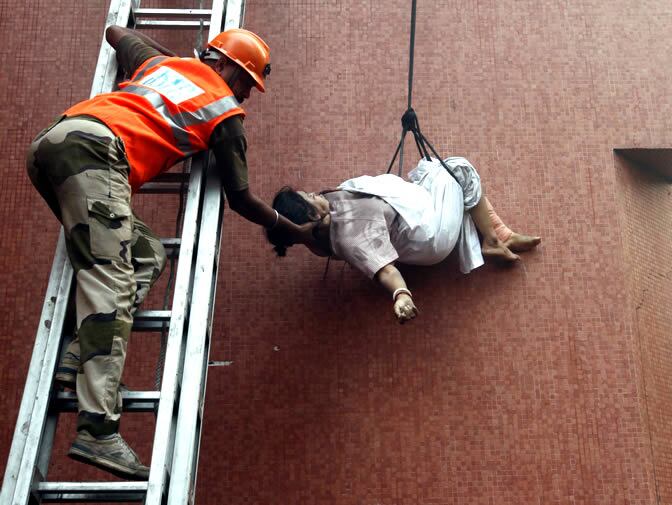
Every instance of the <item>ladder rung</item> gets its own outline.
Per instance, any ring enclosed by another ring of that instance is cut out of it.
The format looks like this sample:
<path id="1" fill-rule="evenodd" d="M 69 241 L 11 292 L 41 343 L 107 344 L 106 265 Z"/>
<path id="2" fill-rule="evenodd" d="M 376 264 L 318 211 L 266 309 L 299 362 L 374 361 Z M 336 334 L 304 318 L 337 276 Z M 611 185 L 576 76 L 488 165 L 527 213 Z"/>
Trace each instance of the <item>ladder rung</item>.
<path id="1" fill-rule="evenodd" d="M 212 9 L 172 9 L 150 8 L 139 8 L 134 10 L 135 17 L 164 17 L 168 18 L 173 17 L 193 17 L 202 18 L 205 20 L 209 20 L 212 13 Z"/>
<path id="2" fill-rule="evenodd" d="M 139 193 L 153 193 L 157 194 L 172 193 L 179 193 L 184 188 L 185 190 L 189 182 L 190 173 L 186 172 L 169 172 L 160 174 L 153 178 L 152 181 L 145 184 L 140 188 Z"/>
<path id="3" fill-rule="evenodd" d="M 136 19 L 135 28 L 197 28 L 209 26 L 212 13 L 212 9 L 146 9 L 141 8 L 135 9 L 134 14 Z M 163 18 L 161 19 L 146 19 L 148 18 Z"/>
<path id="4" fill-rule="evenodd" d="M 123 410 L 127 412 L 153 412 L 160 399 L 160 391 L 122 391 Z M 75 392 L 69 391 L 60 391 L 56 394 L 55 403 L 55 408 L 60 412 L 73 412 L 77 411 L 77 397 Z"/>
<path id="5" fill-rule="evenodd" d="M 169 325 L 171 316 L 171 311 L 167 310 L 138 310 L 134 316 L 133 331 L 161 331 L 164 327 Z"/>
<path id="6" fill-rule="evenodd" d="M 182 29 L 187 28 L 193 28 L 198 29 L 202 26 L 207 27 L 210 25 L 210 21 L 206 21 L 176 20 L 138 20 L 136 23 L 136 28 L 178 28 Z"/>
<path id="7" fill-rule="evenodd" d="M 181 245 L 181 239 L 179 238 L 161 238 L 160 240 L 165 249 L 169 250 L 169 252 L 177 252 L 179 249 Z"/>
<path id="8" fill-rule="evenodd" d="M 43 502 L 139 502 L 144 500 L 148 486 L 148 482 L 42 482 L 37 485 L 35 492 Z"/>
<path id="9" fill-rule="evenodd" d="M 175 194 L 180 193 L 183 185 L 177 183 L 150 182 L 145 184 L 139 189 L 138 193 L 143 194 Z"/>
<path id="10" fill-rule="evenodd" d="M 134 318 L 135 321 L 162 322 L 170 322 L 171 312 L 170 310 L 138 310 L 135 315 Z"/>
<path id="11" fill-rule="evenodd" d="M 151 180 L 155 182 L 176 183 L 183 183 L 188 184 L 190 175 L 188 172 L 167 172 L 158 175 Z"/>

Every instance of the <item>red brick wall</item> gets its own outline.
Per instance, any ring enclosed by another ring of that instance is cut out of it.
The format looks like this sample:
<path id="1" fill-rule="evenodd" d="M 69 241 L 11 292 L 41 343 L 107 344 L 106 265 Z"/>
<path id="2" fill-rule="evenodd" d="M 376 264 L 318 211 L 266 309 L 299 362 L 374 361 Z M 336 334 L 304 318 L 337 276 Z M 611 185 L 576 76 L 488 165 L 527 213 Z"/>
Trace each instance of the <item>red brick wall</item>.
<path id="1" fill-rule="evenodd" d="M 274 258 L 259 229 L 226 210 L 212 358 L 233 364 L 210 369 L 197 503 L 324 504 L 646 504 L 671 503 L 670 431 L 664 415 L 670 386 L 665 381 L 669 291 L 657 276 L 666 274 L 665 248 L 641 271 L 632 253 L 640 221 L 650 216 L 636 184 L 614 168 L 613 147 L 669 146 L 671 57 L 666 44 L 672 12 L 667 1 L 633 2 L 419 2 L 413 103 L 424 132 L 441 153 L 465 155 L 479 168 L 488 193 L 503 218 L 516 229 L 542 234 L 544 245 L 512 270 L 489 265 L 463 277 L 452 260 L 433 268 L 403 268 L 422 315 L 405 327 L 394 324 L 387 295 L 353 270 L 334 263 L 323 283 L 324 262 L 295 247 L 282 259 Z M 267 95 L 254 94 L 246 107 L 252 189 L 267 201 L 283 183 L 321 190 L 354 175 L 383 173 L 398 141 L 400 116 L 405 108 L 410 7 L 406 1 L 248 0 L 246 26 L 259 32 L 272 46 L 273 69 Z M 0 256 L 0 335 L 3 345 L 0 370 L 0 461 L 6 461 L 58 226 L 23 174 L 23 153 L 32 135 L 75 100 L 87 97 L 107 7 L 100 2 L 39 1 L 28 4 L 0 0 L 5 132 L 0 138 L 0 202 L 4 215 Z M 156 338 L 138 334 L 133 338 L 125 381 L 135 388 L 151 387 Z M 72 415 L 60 425 L 51 478 L 108 478 L 63 457 L 72 436 Z M 162 234 L 171 235 L 175 205 L 161 206 L 153 196 L 136 202 L 138 213 Z M 147 460 L 152 417 L 127 415 L 121 429 Z M 155 34 L 187 55 L 194 35 Z M 636 293 L 654 284 L 664 295 L 648 298 L 638 311 Z M 156 1 L 142 5 L 177 6 L 177 2 Z M 162 299 L 159 285 L 152 301 Z"/>

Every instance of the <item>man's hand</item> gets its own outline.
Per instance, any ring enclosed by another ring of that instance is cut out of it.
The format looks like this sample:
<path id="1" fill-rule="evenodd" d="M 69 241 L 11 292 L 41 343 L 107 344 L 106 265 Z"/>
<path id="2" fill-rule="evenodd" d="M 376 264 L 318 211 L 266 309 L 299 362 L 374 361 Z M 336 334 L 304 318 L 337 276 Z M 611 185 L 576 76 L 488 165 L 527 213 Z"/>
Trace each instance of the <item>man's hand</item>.
<path id="1" fill-rule="evenodd" d="M 414 304 L 412 298 L 404 293 L 400 293 L 397 297 L 394 303 L 394 312 L 400 324 L 402 324 L 406 321 L 410 320 L 414 318 L 418 315 L 418 310 Z"/>

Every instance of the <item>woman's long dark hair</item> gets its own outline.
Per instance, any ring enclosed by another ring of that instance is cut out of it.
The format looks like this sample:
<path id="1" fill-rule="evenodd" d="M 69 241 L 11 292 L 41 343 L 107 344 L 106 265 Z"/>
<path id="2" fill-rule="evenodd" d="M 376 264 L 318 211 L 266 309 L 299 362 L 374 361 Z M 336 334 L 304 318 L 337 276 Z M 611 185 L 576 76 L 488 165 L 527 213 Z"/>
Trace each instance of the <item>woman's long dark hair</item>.
<path id="1" fill-rule="evenodd" d="M 311 221 L 319 221 L 318 211 L 292 188 L 286 185 L 276 194 L 271 205 L 280 214 L 297 225 L 301 225 Z M 287 248 L 292 246 L 293 244 L 287 235 L 276 229 L 267 229 L 266 234 L 268 241 L 274 245 L 274 249 L 277 255 L 281 257 L 286 255 Z"/>

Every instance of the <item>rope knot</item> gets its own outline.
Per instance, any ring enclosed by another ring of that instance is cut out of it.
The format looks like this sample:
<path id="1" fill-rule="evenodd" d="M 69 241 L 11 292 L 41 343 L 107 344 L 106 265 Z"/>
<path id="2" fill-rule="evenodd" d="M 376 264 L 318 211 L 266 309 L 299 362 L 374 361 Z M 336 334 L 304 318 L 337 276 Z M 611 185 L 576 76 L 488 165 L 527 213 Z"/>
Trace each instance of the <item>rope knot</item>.
<path id="1" fill-rule="evenodd" d="M 401 121 L 403 130 L 408 131 L 419 131 L 419 125 L 418 121 L 417 116 L 413 108 L 409 107 L 402 116 Z"/>

